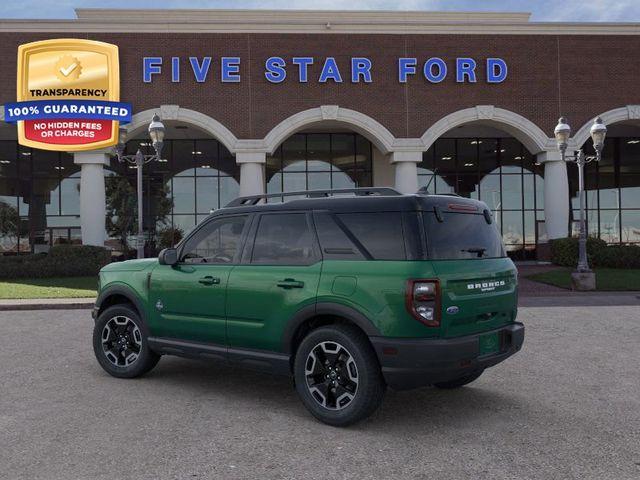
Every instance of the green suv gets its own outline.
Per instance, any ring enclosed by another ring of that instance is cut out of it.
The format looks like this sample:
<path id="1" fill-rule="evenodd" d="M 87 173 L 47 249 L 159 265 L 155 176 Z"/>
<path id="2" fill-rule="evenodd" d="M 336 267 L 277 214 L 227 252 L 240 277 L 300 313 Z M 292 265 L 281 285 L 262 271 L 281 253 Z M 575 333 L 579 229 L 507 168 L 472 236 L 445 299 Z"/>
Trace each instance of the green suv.
<path id="1" fill-rule="evenodd" d="M 233 365 L 292 376 L 296 389 L 307 409 L 321 421 L 336 426 L 349 425 L 372 414 L 380 404 L 386 388 L 407 389 L 429 385 L 447 389 L 460 387 L 477 379 L 483 371 L 519 351 L 524 341 L 524 326 L 517 322 L 517 274 L 513 263 L 505 254 L 497 228 L 485 203 L 449 195 L 402 195 L 391 189 L 371 188 L 240 197 L 209 216 L 172 249 L 163 249 L 158 258 L 113 263 L 101 269 L 99 294 L 93 313 L 95 321 L 93 345 L 98 362 L 110 375 L 127 378 L 140 376 L 153 368 L 164 354 L 225 361 Z"/>

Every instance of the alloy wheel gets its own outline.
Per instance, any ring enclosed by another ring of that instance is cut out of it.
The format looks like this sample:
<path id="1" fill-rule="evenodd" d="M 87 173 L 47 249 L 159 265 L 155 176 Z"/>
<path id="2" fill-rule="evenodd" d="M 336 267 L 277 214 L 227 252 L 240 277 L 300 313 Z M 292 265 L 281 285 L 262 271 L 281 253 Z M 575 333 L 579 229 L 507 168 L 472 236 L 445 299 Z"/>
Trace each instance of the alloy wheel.
<path id="1" fill-rule="evenodd" d="M 105 323 L 101 337 L 103 351 L 109 362 L 118 367 L 129 367 L 138 360 L 142 347 L 142 337 L 141 332 L 137 325 L 129 317 L 123 316 L 115 316 Z"/>
<path id="2" fill-rule="evenodd" d="M 305 364 L 305 374 L 307 387 L 311 395 L 318 404 L 329 410 L 341 410 L 350 405 L 357 393 L 358 387 L 358 369 L 351 353 L 341 344 L 331 341 L 324 341 L 316 345 L 308 354 Z"/>

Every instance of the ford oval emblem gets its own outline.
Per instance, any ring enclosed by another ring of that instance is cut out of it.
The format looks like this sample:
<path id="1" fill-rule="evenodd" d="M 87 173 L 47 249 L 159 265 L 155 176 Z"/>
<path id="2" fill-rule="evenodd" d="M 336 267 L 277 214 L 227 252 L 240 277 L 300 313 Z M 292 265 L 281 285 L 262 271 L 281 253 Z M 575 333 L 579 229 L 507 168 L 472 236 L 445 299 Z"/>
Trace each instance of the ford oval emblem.
<path id="1" fill-rule="evenodd" d="M 453 315 L 458 313 L 459 311 L 459 307 L 455 306 L 451 306 L 446 309 L 447 314 L 449 314 Z"/>

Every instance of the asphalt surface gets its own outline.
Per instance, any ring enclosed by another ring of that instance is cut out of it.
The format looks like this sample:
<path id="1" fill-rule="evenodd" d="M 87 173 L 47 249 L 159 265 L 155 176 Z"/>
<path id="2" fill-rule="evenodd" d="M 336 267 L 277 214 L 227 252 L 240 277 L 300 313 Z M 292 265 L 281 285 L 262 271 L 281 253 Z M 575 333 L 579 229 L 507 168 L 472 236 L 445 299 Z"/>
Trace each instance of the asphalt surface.
<path id="1" fill-rule="evenodd" d="M 337 429 L 318 423 L 303 409 L 287 379 L 166 356 L 148 376 L 134 380 L 116 380 L 102 371 L 93 357 L 90 339 L 92 324 L 88 310 L 0 312 L 0 479 L 243 479 L 250 478 L 315 479 L 458 479 L 521 478 L 640 479 L 640 306 L 621 306 L 611 307 L 522 308 L 519 317 L 528 326 L 523 352 L 487 372 L 475 383 L 454 392 L 428 388 L 407 392 L 389 392 L 380 410 L 370 419 L 349 429 Z"/>

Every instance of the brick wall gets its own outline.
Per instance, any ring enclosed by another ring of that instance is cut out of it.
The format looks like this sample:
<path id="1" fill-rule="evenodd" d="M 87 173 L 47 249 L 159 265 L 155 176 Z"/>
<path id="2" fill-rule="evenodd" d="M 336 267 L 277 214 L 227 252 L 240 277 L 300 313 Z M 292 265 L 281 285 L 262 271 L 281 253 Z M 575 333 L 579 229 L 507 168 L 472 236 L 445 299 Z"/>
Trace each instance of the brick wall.
<path id="1" fill-rule="evenodd" d="M 87 38 L 118 44 L 120 51 L 122 100 L 132 103 L 136 112 L 163 104 L 175 104 L 202 112 L 220 121 L 239 138 L 260 138 L 283 119 L 302 110 L 325 104 L 335 104 L 367 114 L 383 124 L 397 137 L 418 137 L 433 123 L 448 113 L 479 104 L 490 104 L 513 111 L 531 120 L 551 135 L 559 114 L 567 115 L 576 130 L 596 114 L 629 104 L 640 104 L 640 36 L 418 35 L 266 34 L 73 34 L 77 38 Z M 70 36 L 62 34 L 0 33 L 0 56 L 3 60 L 0 76 L 0 102 L 15 101 L 17 48 L 19 44 L 37 40 Z M 477 84 L 457 84 L 452 67 L 456 56 L 468 56 L 476 59 L 481 68 L 487 57 L 502 57 L 509 63 L 509 77 L 501 84 L 485 84 L 483 68 L 479 69 Z M 436 55 L 446 60 L 450 68 L 448 78 L 439 84 L 429 84 L 419 73 L 402 85 L 397 78 L 397 58 L 404 56 L 423 60 Z M 273 54 L 289 59 L 293 56 L 315 56 L 307 85 L 298 83 L 297 72 L 290 65 L 285 83 L 271 84 L 264 78 L 264 60 Z M 349 81 L 349 58 L 362 55 L 373 60 L 373 82 L 353 84 Z M 220 83 L 220 56 L 238 56 L 242 58 L 240 83 Z M 316 82 L 325 56 L 336 56 L 344 80 L 342 84 Z M 142 60 L 143 56 L 164 56 L 164 73 L 149 84 L 142 83 Z M 188 56 L 213 56 L 212 65 L 206 83 L 196 83 L 188 63 Z M 170 60 L 172 56 L 183 57 L 181 83 L 170 83 Z"/>

